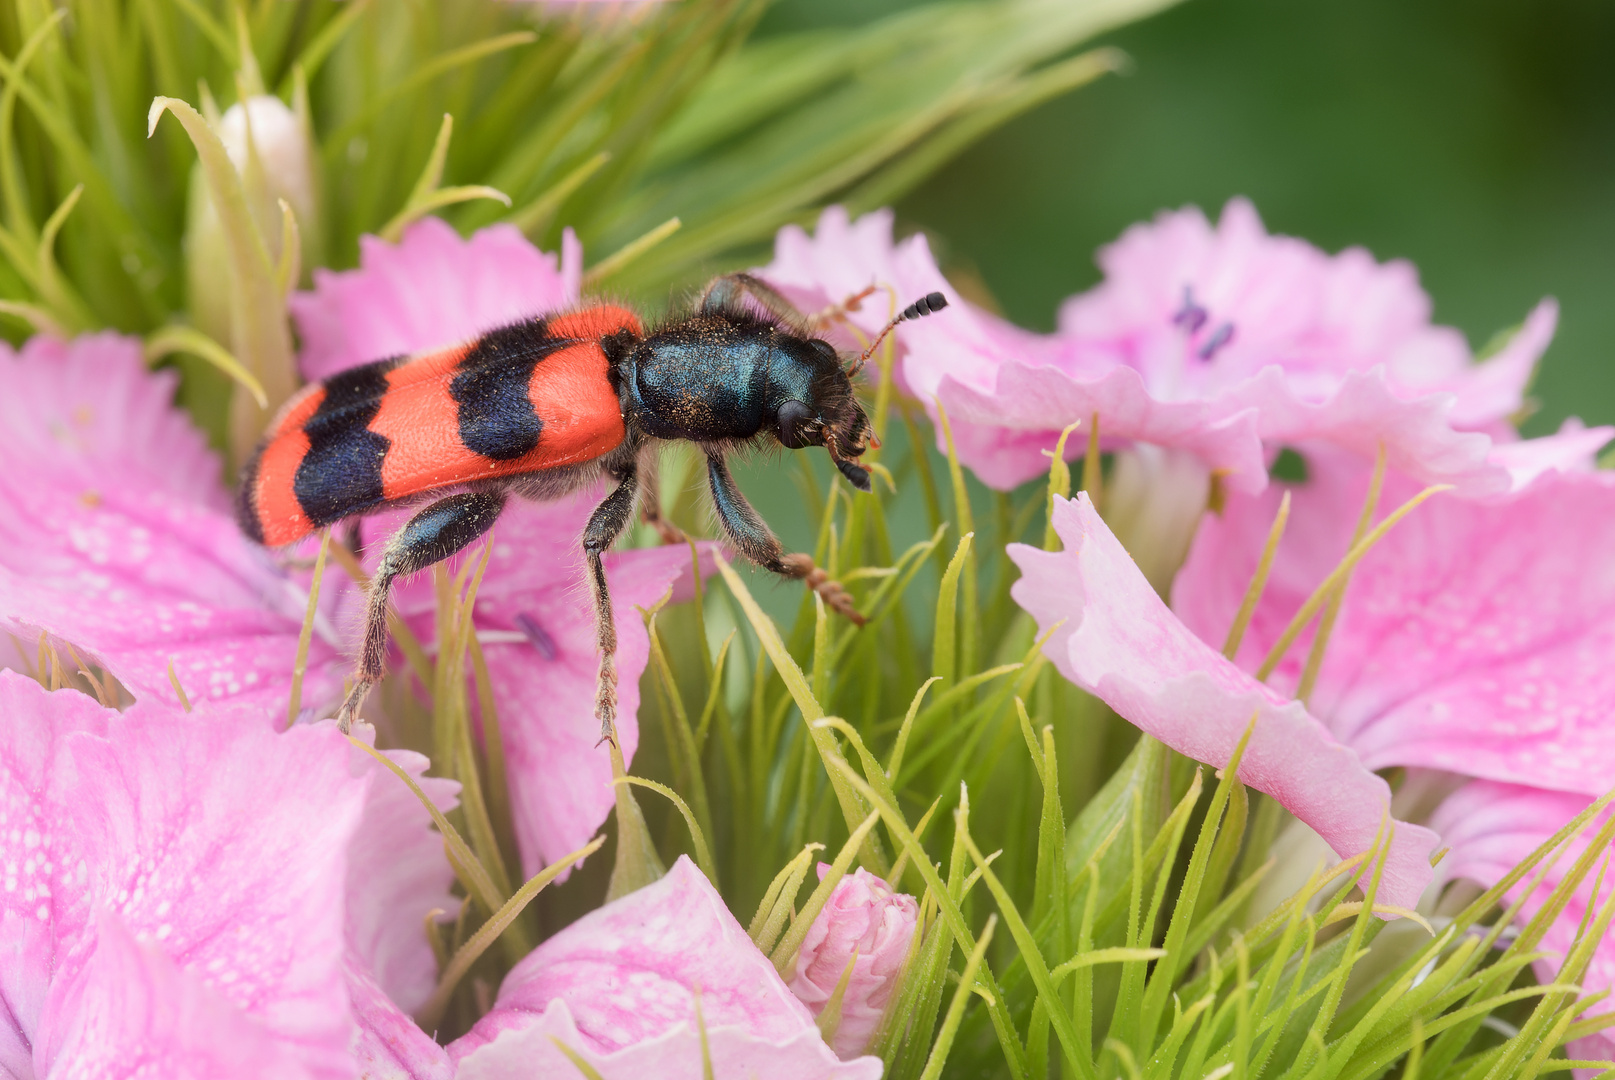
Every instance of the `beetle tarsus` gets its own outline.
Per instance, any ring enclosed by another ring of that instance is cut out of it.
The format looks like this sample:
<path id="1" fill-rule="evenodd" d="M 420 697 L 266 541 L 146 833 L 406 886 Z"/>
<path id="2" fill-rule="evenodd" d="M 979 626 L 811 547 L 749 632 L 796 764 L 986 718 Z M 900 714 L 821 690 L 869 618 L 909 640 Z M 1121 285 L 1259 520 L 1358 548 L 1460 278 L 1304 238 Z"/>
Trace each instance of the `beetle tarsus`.
<path id="1" fill-rule="evenodd" d="M 867 618 L 856 609 L 853 599 L 841 583 L 830 578 L 824 569 L 817 567 L 812 557 L 802 552 L 783 555 L 780 561 L 785 565 L 790 576 L 797 578 L 822 597 L 826 605 L 859 626 L 865 625 Z"/>
<path id="2" fill-rule="evenodd" d="M 338 730 L 344 735 L 349 735 L 354 721 L 358 719 L 359 709 L 372 686 L 371 682 L 361 680 L 355 683 L 345 699 L 337 715 Z"/>

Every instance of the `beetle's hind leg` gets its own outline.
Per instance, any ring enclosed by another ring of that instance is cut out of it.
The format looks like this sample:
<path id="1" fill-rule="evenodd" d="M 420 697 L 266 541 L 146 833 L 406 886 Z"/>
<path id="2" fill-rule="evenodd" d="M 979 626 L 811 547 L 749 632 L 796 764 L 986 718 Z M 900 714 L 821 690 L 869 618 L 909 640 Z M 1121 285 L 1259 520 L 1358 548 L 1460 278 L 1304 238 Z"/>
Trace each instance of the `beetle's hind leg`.
<path id="1" fill-rule="evenodd" d="M 743 298 L 748 296 L 770 315 L 786 323 L 795 324 L 805 323 L 807 317 L 782 294 L 759 278 L 745 273 L 734 273 L 716 278 L 704 289 L 697 303 L 697 310 L 703 314 L 710 314 L 738 306 Z"/>
<path id="2" fill-rule="evenodd" d="M 715 451 L 707 451 L 709 479 L 715 507 L 722 527 L 736 547 L 747 559 L 764 568 L 787 577 L 799 579 L 820 595 L 831 608 L 859 626 L 865 623 L 865 617 L 858 612 L 851 597 L 840 583 L 831 579 L 823 569 L 816 566 L 811 556 L 804 553 L 786 554 L 779 542 L 739 490 L 721 454 Z"/>
<path id="3" fill-rule="evenodd" d="M 598 671 L 595 715 L 601 726 L 601 741 L 615 741 L 618 677 L 615 664 L 617 638 L 612 607 L 603 565 L 603 555 L 632 520 L 639 483 L 636 467 L 630 464 L 617 471 L 619 484 L 594 511 L 585 528 L 582 541 L 595 613 L 600 662 Z"/>
<path id="4" fill-rule="evenodd" d="M 503 492 L 468 492 L 453 495 L 427 506 L 408 521 L 389 541 L 369 590 L 364 638 L 353 685 L 338 714 L 339 729 L 347 734 L 370 688 L 384 676 L 388 638 L 388 600 L 393 582 L 398 576 L 411 574 L 450 557 L 486 533 L 491 528 L 506 503 Z"/>

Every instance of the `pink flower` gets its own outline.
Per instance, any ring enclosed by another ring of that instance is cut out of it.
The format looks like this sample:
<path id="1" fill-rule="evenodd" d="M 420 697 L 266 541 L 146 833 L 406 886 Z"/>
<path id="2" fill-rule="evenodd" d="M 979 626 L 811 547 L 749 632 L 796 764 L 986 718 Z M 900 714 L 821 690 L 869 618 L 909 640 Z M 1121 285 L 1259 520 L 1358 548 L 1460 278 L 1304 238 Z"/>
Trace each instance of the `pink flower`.
<path id="1" fill-rule="evenodd" d="M 1500 354 L 1477 366 L 1459 333 L 1429 324 L 1429 303 L 1407 263 L 1378 264 L 1360 248 L 1329 256 L 1299 240 L 1267 235 L 1249 202 L 1233 200 L 1215 229 L 1195 210 L 1163 214 L 1152 224 L 1135 226 L 1099 256 L 1107 281 L 1066 303 L 1055 336 L 1030 334 L 959 299 L 940 277 L 922 236 L 893 245 L 889 211 L 850 221 L 839 207 L 826 210 L 812 239 L 796 228 L 781 230 L 773 263 L 759 272 L 811 313 L 875 283 L 903 296 L 940 289 L 951 301 L 948 310 L 901 329 L 899 381 L 928 407 L 935 397 L 950 411 L 959 458 L 991 486 L 1007 489 L 1043 473 L 1059 430 L 1097 414 L 1107 449 L 1141 442 L 1190 456 L 1236 490 L 1259 491 L 1267 483 L 1263 445 L 1322 438 L 1371 457 L 1384 442 L 1394 465 L 1422 479 L 1457 483 L 1473 495 L 1502 489 L 1507 479 L 1487 458 L 1490 434 L 1509 437 L 1504 418 L 1521 406 L 1524 385 L 1552 333 L 1557 309 L 1545 300 Z M 867 335 L 891 313 L 879 293 L 849 320 Z M 1068 444 L 1073 457 L 1083 449 L 1079 438 Z"/>
<path id="2" fill-rule="evenodd" d="M 185 415 L 170 404 L 177 380 L 171 372 L 148 373 L 138 340 L 104 332 L 65 343 L 36 336 L 18 353 L 0 347 L 0 551 L 0 624 L 21 639 L 27 656 L 41 629 L 91 655 L 141 701 L 179 704 L 169 678 L 169 665 L 191 700 L 234 700 L 284 709 L 307 601 L 306 574 L 296 579 L 238 531 L 216 459 Z M 336 647 L 343 642 L 323 618 L 312 642 L 302 700 L 315 704 L 339 699 L 349 663 Z M 339 572 L 325 581 L 328 599 L 342 589 Z"/>
<path id="3" fill-rule="evenodd" d="M 1044 650 L 1065 677 L 1102 699 L 1125 718 L 1178 752 L 1219 767 L 1225 766 L 1254 716 L 1256 724 L 1239 769 L 1241 781 L 1270 795 L 1318 833 L 1342 857 L 1370 849 L 1382 829 L 1395 825 L 1378 894 L 1380 903 L 1412 908 L 1432 875 L 1428 859 L 1437 837 L 1427 829 L 1389 819 L 1389 786 L 1369 770 L 1353 751 L 1337 742 L 1300 702 L 1289 700 L 1240 671 L 1175 617 L 1165 606 L 1083 494 L 1056 504 L 1053 522 L 1065 549 L 1054 554 L 1015 544 L 1007 550 L 1024 574 L 1011 593 L 1046 632 L 1060 623 Z"/>
<path id="4" fill-rule="evenodd" d="M 1432 822 L 1452 849 L 1438 868 L 1444 879 L 1468 878 L 1490 888 L 1592 802 L 1589 796 L 1486 781 L 1474 781 L 1461 788 L 1439 807 Z M 1554 980 L 1590 910 L 1607 903 L 1613 885 L 1607 874 L 1595 905 L 1593 885 L 1603 861 L 1601 857 L 1546 933 L 1539 948 L 1547 955 L 1533 964 L 1539 982 L 1548 983 Z M 1577 859 L 1585 852 L 1592 835 L 1609 815 L 1607 810 L 1603 818 L 1597 818 L 1567 848 L 1523 905 L 1519 916 L 1522 923 L 1534 917 Z M 1615 989 L 1615 935 L 1607 935 L 1596 948 L 1585 972 L 1576 981 L 1588 994 Z M 1615 1057 L 1615 1036 L 1607 1030 L 1570 1044 L 1570 1057 L 1606 1061 Z M 1506 894 L 1510 904 L 1518 900 L 1534 873 Z"/>
<path id="5" fill-rule="evenodd" d="M 8 886 L 0 894 L 0 1068 L 19 1076 L 233 1075 L 351 1077 L 357 1050 L 374 1040 L 356 1019 L 355 996 L 368 996 L 370 1012 L 402 1016 L 385 992 L 419 1003 L 436 975 L 420 923 L 432 907 L 451 907 L 448 866 L 423 809 L 388 806 L 397 783 L 326 725 L 276 734 L 247 708 L 201 708 L 194 717 L 143 704 L 121 715 L 72 690 L 49 693 L 14 672 L 0 672 L 0 859 Z M 387 843 L 388 874 L 367 872 L 367 844 Z M 443 806 L 453 806 L 453 783 L 427 780 L 427 789 Z M 407 753 L 399 761 L 418 775 L 425 760 Z M 385 825 L 382 836 L 362 835 L 360 823 Z"/>
<path id="6" fill-rule="evenodd" d="M 1227 482 L 1235 490 L 1258 491 L 1264 480 L 1238 462 L 1214 460 L 1160 423 L 1198 405 L 1205 414 L 1186 429 L 1203 438 L 1205 429 L 1250 413 L 1258 437 L 1269 446 L 1307 439 L 1329 441 L 1371 458 L 1383 443 L 1392 465 L 1426 482 L 1451 482 L 1472 495 L 1501 489 L 1504 480 L 1486 460 L 1489 442 L 1478 433 L 1507 434 L 1506 417 L 1519 409 L 1533 366 L 1553 334 L 1557 306 L 1544 300 L 1500 354 L 1478 365 L 1458 331 L 1429 324 L 1430 303 L 1408 262 L 1377 263 L 1361 248 L 1330 256 L 1297 239 L 1268 235 L 1250 203 L 1231 200 L 1215 229 L 1197 210 L 1163 213 L 1151 224 L 1135 225 L 1099 256 L 1106 281 L 1064 304 L 1051 350 L 951 376 L 940 389 L 941 399 L 966 419 L 1022 432 L 1044 431 L 1046 447 L 1065 424 L 1100 412 L 1101 433 L 1193 451 L 1212 469 L 1232 469 Z M 1045 460 L 1022 454 L 1018 480 L 1043 472 Z M 1113 390 L 1126 385 L 1129 395 L 1116 400 Z"/>
<path id="7" fill-rule="evenodd" d="M 683 856 L 661 880 L 588 914 L 538 947 L 506 976 L 493 1010 L 449 1049 L 461 1080 L 571 1075 L 576 1070 L 555 1044 L 558 1040 L 609 1080 L 641 1080 L 649 1076 L 698 1080 L 702 1075 L 702 1028 L 715 1077 L 754 1076 L 793 1080 L 875 1080 L 882 1074 L 879 1059 L 864 1057 L 843 1064 L 823 1042 L 806 1007 L 793 996 L 702 874 Z"/>
<path id="8" fill-rule="evenodd" d="M 1396 526 L 1355 569 L 1308 708 L 1371 767 L 1422 766 L 1507 782 L 1599 795 L 1615 774 L 1615 735 L 1607 720 L 1615 679 L 1606 662 L 1615 640 L 1615 474 L 1549 468 L 1512 495 L 1482 503 L 1437 496 Z M 1244 670 L 1254 670 L 1300 605 L 1344 554 L 1366 497 L 1369 465 L 1332 447 L 1307 447 L 1308 481 L 1290 488 L 1293 509 L 1272 572 L 1236 659 Z M 1280 498 L 1277 490 L 1256 496 L 1232 495 L 1222 515 L 1207 515 L 1173 590 L 1174 609 L 1187 626 L 1207 641 L 1222 641 L 1252 575 Z M 1291 648 L 1269 681 L 1281 691 L 1293 691 L 1310 648 L 1310 632 Z M 1385 479 L 1380 516 L 1410 496 L 1419 485 L 1394 472 Z M 1532 444 L 1557 441 L 1574 452 L 1583 433 L 1518 444 L 1524 457 L 1544 458 L 1554 450 Z"/>
<path id="9" fill-rule="evenodd" d="M 610 767 L 591 722 L 597 658 L 579 537 L 603 487 L 550 503 L 512 502 L 494 529 L 494 548 L 474 612 L 490 670 L 505 749 L 518 843 L 526 875 L 585 843 L 613 806 Z M 396 247 L 369 236 L 362 241 L 360 269 L 340 273 L 316 272 L 314 291 L 295 295 L 290 302 L 305 344 L 302 364 L 308 377 L 325 377 L 364 361 L 450 344 L 522 317 L 562 310 L 578 304 L 582 252 L 568 233 L 559 265 L 509 226 L 493 226 L 463 240 L 439 219 L 427 218 L 410 227 Z M 607 559 L 619 641 L 619 741 L 630 760 L 637 745 L 638 682 L 648 658 L 648 635 L 635 608 L 651 606 L 692 571 L 690 551 L 683 546 L 615 553 Z M 424 640 L 430 640 L 435 599 L 431 581 L 425 576 L 396 590 L 393 602 Z M 409 516 L 403 511 L 362 520 L 368 562 L 376 564 L 383 540 Z"/>
<path id="10" fill-rule="evenodd" d="M 915 933 L 918 909 L 914 896 L 897 893 L 884 880 L 862 868 L 842 878 L 808 930 L 796 958 L 795 973 L 788 987 L 817 1016 L 823 1012 L 850 962 L 853 968 L 842 998 L 840 1020 L 831 1045 L 843 1059 L 859 1055 L 870 1045 L 901 979 Z M 830 866 L 820 863 L 819 873 L 821 880 Z"/>

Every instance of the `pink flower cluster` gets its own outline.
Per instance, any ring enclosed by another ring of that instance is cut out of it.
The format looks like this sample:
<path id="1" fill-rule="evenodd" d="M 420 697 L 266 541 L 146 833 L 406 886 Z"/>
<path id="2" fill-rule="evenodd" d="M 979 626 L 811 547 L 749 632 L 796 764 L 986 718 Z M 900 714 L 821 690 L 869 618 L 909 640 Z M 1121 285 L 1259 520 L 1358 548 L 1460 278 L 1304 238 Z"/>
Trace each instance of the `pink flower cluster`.
<path id="1" fill-rule="evenodd" d="M 324 721 L 340 698 L 363 597 L 333 568 L 323 580 L 297 723 L 283 731 L 311 580 L 307 559 L 276 558 L 240 536 L 217 460 L 173 401 L 174 376 L 147 371 L 138 340 L 102 333 L 65 342 L 39 336 L 0 359 L 0 627 L 12 634 L 0 674 L 0 1072 L 18 1076 L 498 1078 L 575 1072 L 561 1046 L 608 1078 L 703 1075 L 703 1044 L 719 1074 L 874 1080 L 881 1068 L 873 1057 L 841 1061 L 706 880 L 689 863 L 550 939 L 509 975 L 494 1009 L 464 1039 L 444 1048 L 409 1018 L 432 995 L 438 972 L 424 923 L 454 918 L 453 873 L 427 811 L 407 787 Z M 589 840 L 614 805 L 608 757 L 593 746 L 594 631 L 576 539 L 599 493 L 512 508 L 500 522 L 473 616 L 492 678 L 523 871 L 529 875 Z M 463 240 L 441 221 L 425 219 L 395 247 L 367 237 L 358 271 L 316 274 L 315 290 L 291 298 L 310 379 L 379 357 L 453 343 L 504 321 L 577 303 L 582 253 L 569 233 L 558 261 L 503 225 Z M 682 546 L 607 558 L 619 630 L 620 744 L 631 757 L 648 637 L 634 612 L 688 583 L 692 555 Z M 35 644 L 99 664 L 129 707 L 120 712 L 74 690 L 46 691 L 33 679 Z M 417 636 L 432 649 L 434 603 L 429 582 L 399 588 L 395 606 Z M 388 752 L 441 809 L 454 807 L 458 785 L 428 776 L 425 757 Z M 393 519 L 365 520 L 366 540 L 385 535 Z"/>
<path id="2" fill-rule="evenodd" d="M 1023 573 L 1013 595 L 1051 637 L 1045 650 L 1060 671 L 1150 734 L 1188 755 L 1222 767 L 1251 727 L 1240 778 L 1277 799 L 1343 857 L 1368 849 L 1390 829 L 1379 903 L 1411 910 L 1434 880 L 1430 859 L 1439 845 L 1451 849 L 1440 871 L 1491 884 L 1607 788 L 1615 774 L 1615 679 L 1607 662 L 1615 642 L 1615 477 L 1594 468 L 1593 457 L 1615 432 L 1568 423 L 1557 436 L 1521 441 L 1510 423 L 1557 319 L 1554 302 L 1545 299 L 1494 354 L 1477 362 L 1457 331 L 1430 324 L 1430 304 L 1406 262 L 1379 263 L 1359 248 L 1331 256 L 1297 239 L 1268 235 L 1248 202 L 1233 200 L 1215 226 L 1196 210 L 1164 213 L 1101 251 L 1102 283 L 1063 304 L 1054 335 L 1033 335 L 965 302 L 946 286 L 921 237 L 893 244 L 890 215 L 826 211 L 814 236 L 787 228 L 764 275 L 812 310 L 876 284 L 896 302 L 940 288 L 951 306 L 901 332 L 897 378 L 930 409 L 947 409 L 959 458 L 986 484 L 1005 489 L 1045 473 L 1058 433 L 1072 422 L 1094 423 L 1117 465 L 1105 498 L 1128 528 L 1125 548 L 1085 494 L 1053 508 L 1060 552 L 1010 547 Z M 1254 677 L 1288 625 L 1352 545 L 1379 454 L 1387 465 L 1376 521 L 1429 483 L 1452 486 L 1396 527 L 1354 570 L 1308 699 L 1295 698 L 1317 623 L 1311 623 L 1264 682 Z M 1435 769 L 1473 778 L 1424 826 L 1392 820 L 1390 788 L 1373 770 L 1395 767 Z M 1266 586 L 1233 660 L 1220 655 L 1286 492 L 1294 504 Z M 1592 898 L 1587 882 L 1544 945 L 1562 956 Z M 1300 483 L 1270 484 L 1269 469 L 1283 450 L 1299 453 L 1309 475 Z M 1584 984 L 1615 987 L 1615 943 L 1604 943 Z M 846 320 L 865 336 L 886 317 L 885 304 L 868 304 Z M 1615 1044 L 1596 1036 L 1584 1056 L 1608 1056 Z M 1552 873 L 1524 910 L 1532 913 L 1557 879 Z M 1180 544 L 1160 540 L 1176 521 L 1187 524 Z M 1206 511 L 1214 477 L 1222 490 L 1220 511 Z"/>

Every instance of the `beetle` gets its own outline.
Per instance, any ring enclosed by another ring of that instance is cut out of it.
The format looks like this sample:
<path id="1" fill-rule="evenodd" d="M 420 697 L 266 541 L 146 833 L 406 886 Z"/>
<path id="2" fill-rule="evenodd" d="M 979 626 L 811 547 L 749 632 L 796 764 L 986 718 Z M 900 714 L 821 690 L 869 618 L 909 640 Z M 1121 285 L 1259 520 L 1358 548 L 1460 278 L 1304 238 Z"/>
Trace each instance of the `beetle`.
<path id="1" fill-rule="evenodd" d="M 353 684 L 338 713 L 339 728 L 347 733 L 368 691 L 385 673 L 388 601 L 393 581 L 452 556 L 488 532 L 512 495 L 541 501 L 558 498 L 606 476 L 617 483 L 590 516 L 581 538 L 600 651 L 595 711 L 603 739 L 614 739 L 617 643 L 602 556 L 632 519 L 642 490 L 653 490 L 657 444 L 671 439 L 695 442 L 703 451 L 717 519 L 736 550 L 756 564 L 788 578 L 804 579 L 842 613 L 861 621 L 845 592 L 804 554 L 788 554 L 735 485 L 725 460 L 736 449 L 770 438 L 789 449 L 823 446 L 841 473 L 859 490 L 870 491 L 869 475 L 856 461 L 871 444 L 873 432 L 853 389 L 852 376 L 892 328 L 946 307 L 944 295 L 932 292 L 898 313 L 851 365 L 811 329 L 829 315 L 852 308 L 870 289 L 810 323 L 775 289 L 749 274 L 718 277 L 702 292 L 691 314 L 646 332 L 634 312 L 611 303 L 526 319 L 446 349 L 371 362 L 309 385 L 285 404 L 243 471 L 236 507 L 243 532 L 261 544 L 285 547 L 324 527 L 390 507 L 431 500 L 389 539 L 369 588 L 364 634 Z M 668 536 L 651 498 L 643 514 Z"/>

